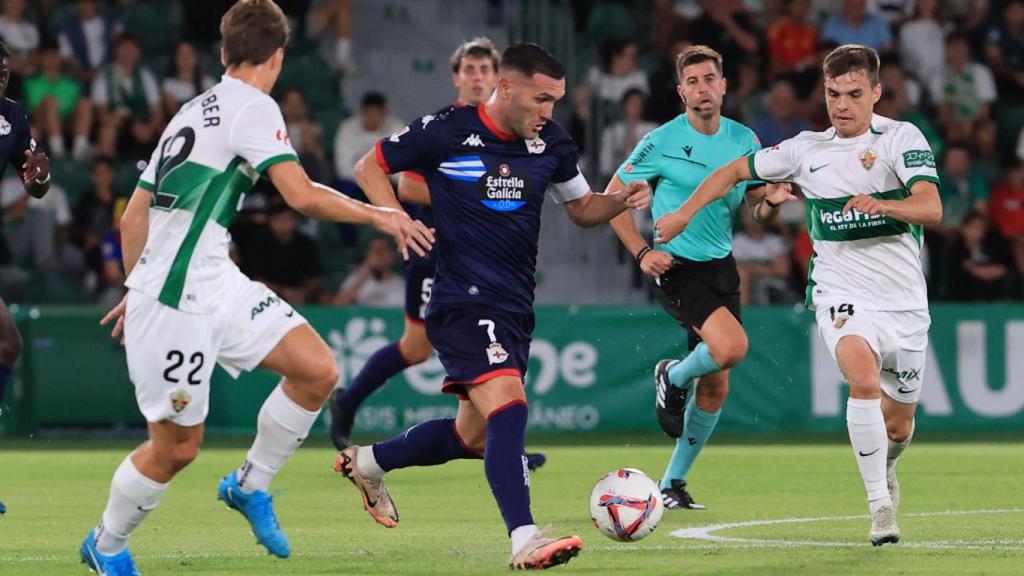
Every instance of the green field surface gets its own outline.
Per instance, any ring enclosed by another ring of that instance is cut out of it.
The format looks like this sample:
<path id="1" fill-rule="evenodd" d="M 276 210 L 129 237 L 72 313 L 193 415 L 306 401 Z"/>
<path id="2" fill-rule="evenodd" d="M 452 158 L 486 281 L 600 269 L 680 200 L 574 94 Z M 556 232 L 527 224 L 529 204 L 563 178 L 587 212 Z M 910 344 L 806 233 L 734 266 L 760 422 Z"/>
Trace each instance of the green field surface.
<path id="1" fill-rule="evenodd" d="M 638 467 L 657 479 L 670 452 L 669 442 L 629 445 L 617 438 L 604 445 L 531 442 L 531 450 L 545 449 L 550 461 L 532 477 L 533 511 L 539 525 L 552 525 L 556 534 L 578 533 L 586 543 L 580 556 L 556 572 L 570 574 L 726 574 L 730 575 L 859 574 L 1023 574 L 1024 566 L 1024 443 L 918 443 L 909 449 L 899 467 L 904 496 L 899 518 L 904 537 L 899 545 L 874 548 L 866 542 L 869 525 L 863 488 L 848 444 L 750 445 L 710 445 L 689 477 L 691 491 L 707 511 L 667 511 L 658 530 L 641 542 L 625 545 L 604 538 L 591 525 L 587 505 L 590 488 L 603 473 L 622 466 Z M 255 543 L 243 518 L 215 500 L 218 480 L 244 459 L 245 443 L 216 441 L 204 448 L 197 461 L 176 478 L 157 509 L 131 538 L 131 548 L 143 574 L 263 575 L 290 574 L 507 574 L 508 540 L 479 461 L 458 461 L 439 467 L 401 470 L 390 475 L 388 483 L 402 517 L 399 527 L 389 530 L 375 524 L 363 511 L 356 490 L 332 470 L 333 451 L 321 442 L 303 447 L 274 481 L 276 511 L 294 549 L 291 559 L 269 558 Z M 0 520 L 0 574 L 25 575 L 88 574 L 78 557 L 78 545 L 101 516 L 113 471 L 132 445 L 125 441 L 37 440 L 0 443 L 0 497 L 9 510 Z M 672 536 L 685 528 L 690 538 Z"/>

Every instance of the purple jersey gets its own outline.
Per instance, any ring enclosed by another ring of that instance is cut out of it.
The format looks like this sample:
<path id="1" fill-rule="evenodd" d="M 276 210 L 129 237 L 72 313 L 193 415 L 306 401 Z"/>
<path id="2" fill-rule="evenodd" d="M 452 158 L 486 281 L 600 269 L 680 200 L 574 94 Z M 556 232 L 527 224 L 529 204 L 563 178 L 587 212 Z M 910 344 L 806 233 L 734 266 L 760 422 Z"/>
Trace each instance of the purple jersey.
<path id="1" fill-rule="evenodd" d="M 430 302 L 446 304 L 464 303 L 495 307 L 511 312 L 532 313 L 540 216 L 545 193 L 549 191 L 557 203 L 575 200 L 589 192 L 589 186 L 577 168 L 578 148 L 562 127 L 549 120 L 537 138 L 527 140 L 499 131 L 481 106 L 453 109 L 441 114 L 424 116 L 393 135 L 378 142 L 376 152 L 378 161 L 389 174 L 414 169 L 425 177 L 430 193 L 437 235 L 435 247 L 438 261 Z"/>

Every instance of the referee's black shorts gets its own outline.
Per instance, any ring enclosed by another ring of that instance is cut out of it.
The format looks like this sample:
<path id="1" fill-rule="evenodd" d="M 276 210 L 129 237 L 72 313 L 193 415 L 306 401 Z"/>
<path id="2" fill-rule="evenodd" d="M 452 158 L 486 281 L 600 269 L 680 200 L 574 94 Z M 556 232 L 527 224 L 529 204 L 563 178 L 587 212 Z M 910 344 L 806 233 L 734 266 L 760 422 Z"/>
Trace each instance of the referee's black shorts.
<path id="1" fill-rule="evenodd" d="M 655 298 L 664 309 L 689 334 L 689 349 L 693 350 L 701 340 L 693 328 L 701 328 L 709 316 L 720 307 L 726 307 L 737 320 L 741 322 L 740 282 L 735 259 L 731 254 L 723 258 L 706 261 L 696 261 L 674 256 L 674 264 L 666 273 L 657 278 L 646 277 Z"/>

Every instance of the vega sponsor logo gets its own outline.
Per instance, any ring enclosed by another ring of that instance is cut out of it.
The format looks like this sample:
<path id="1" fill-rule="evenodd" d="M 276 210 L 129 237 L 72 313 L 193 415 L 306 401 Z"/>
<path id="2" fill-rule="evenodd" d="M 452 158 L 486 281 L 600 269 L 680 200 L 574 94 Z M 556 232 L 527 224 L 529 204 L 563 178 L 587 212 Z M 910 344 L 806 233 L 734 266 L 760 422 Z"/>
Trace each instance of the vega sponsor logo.
<path id="1" fill-rule="evenodd" d="M 830 225 L 835 224 L 850 223 L 866 221 L 875 221 L 883 219 L 885 215 L 871 215 L 865 214 L 855 209 L 845 213 L 840 208 L 839 210 L 829 211 L 823 210 L 819 211 L 818 216 L 821 223 Z"/>

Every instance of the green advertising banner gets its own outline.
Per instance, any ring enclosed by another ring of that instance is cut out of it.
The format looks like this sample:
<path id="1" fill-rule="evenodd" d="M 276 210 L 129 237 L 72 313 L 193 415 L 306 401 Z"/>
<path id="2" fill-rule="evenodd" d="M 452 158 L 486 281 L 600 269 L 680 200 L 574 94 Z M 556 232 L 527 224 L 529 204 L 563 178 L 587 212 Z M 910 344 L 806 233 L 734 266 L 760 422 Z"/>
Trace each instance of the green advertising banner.
<path id="1" fill-rule="evenodd" d="M 658 359 L 685 355 L 685 335 L 657 308 L 540 307 L 526 382 L 533 433 L 654 431 L 652 367 Z M 103 311 L 93 308 L 44 308 L 17 311 L 27 346 L 0 424 L 0 432 L 24 434 L 55 427 L 130 427 L 144 424 L 135 404 L 122 350 L 96 322 Z M 933 320 L 918 421 L 919 428 L 941 431 L 1024 431 L 1024 305 L 938 305 L 932 309 Z M 791 308 L 751 308 L 743 311 L 750 342 L 748 357 L 731 373 L 731 392 L 719 427 L 724 433 L 824 433 L 844 431 L 846 386 L 818 335 L 810 312 Z M 356 418 L 359 431 L 390 435 L 426 419 L 455 415 L 455 397 L 439 393 L 444 371 L 436 357 L 395 377 L 366 403 Z M 404 319 L 400 310 L 333 308 L 309 308 L 302 311 L 335 352 L 340 369 L 340 386 L 352 378 L 372 353 L 401 334 Z M 234 380 L 218 369 L 213 381 L 208 428 L 211 432 L 252 433 L 261 402 L 276 384 L 274 375 L 258 371 Z"/>

